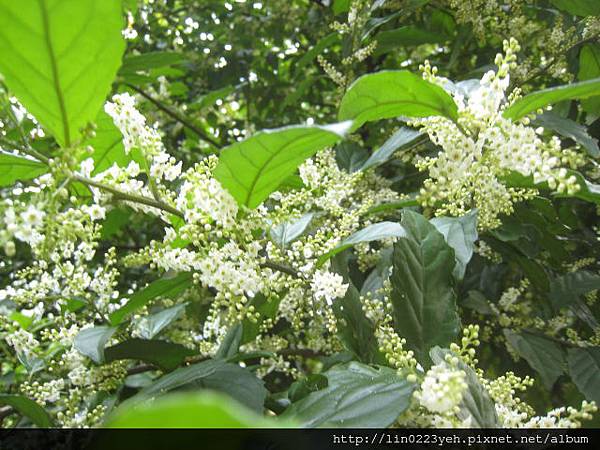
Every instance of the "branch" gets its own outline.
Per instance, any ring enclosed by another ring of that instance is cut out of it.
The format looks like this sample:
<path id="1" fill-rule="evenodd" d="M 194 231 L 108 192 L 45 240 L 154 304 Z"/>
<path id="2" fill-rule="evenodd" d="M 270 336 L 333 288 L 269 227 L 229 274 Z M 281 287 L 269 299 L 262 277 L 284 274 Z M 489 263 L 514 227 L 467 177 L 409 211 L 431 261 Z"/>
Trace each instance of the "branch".
<path id="1" fill-rule="evenodd" d="M 130 88 L 151 102 L 159 109 L 188 128 L 205 141 L 218 148 L 221 146 L 217 141 L 195 125 L 170 108 L 141 89 L 131 84 L 126 83 L 126 86 Z"/>
<path id="2" fill-rule="evenodd" d="M 270 261 L 266 261 L 265 263 L 261 264 L 261 267 L 265 268 L 269 268 L 292 276 L 295 278 L 301 278 L 296 270 L 288 266 L 281 265 L 281 264 Z"/>

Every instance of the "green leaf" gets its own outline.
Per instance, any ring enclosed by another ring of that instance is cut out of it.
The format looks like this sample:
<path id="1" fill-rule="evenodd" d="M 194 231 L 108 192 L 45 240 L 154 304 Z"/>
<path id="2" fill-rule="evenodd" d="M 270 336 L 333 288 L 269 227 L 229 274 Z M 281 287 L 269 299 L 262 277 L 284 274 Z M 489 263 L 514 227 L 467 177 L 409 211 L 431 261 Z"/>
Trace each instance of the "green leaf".
<path id="1" fill-rule="evenodd" d="M 167 371 L 171 371 L 181 365 L 187 357 L 193 356 L 197 353 L 181 345 L 159 340 L 149 340 L 136 338 L 132 338 L 120 343 L 104 349 L 105 362 L 110 362 L 125 359 L 138 360 L 155 365 Z"/>
<path id="2" fill-rule="evenodd" d="M 270 230 L 271 237 L 275 243 L 282 247 L 286 246 L 304 233 L 314 216 L 314 213 L 307 213 L 296 220 L 282 223 Z"/>
<path id="3" fill-rule="evenodd" d="M 339 167 L 350 173 L 358 171 L 368 158 L 370 154 L 363 147 L 353 142 L 341 142 L 336 148 L 336 161 Z"/>
<path id="4" fill-rule="evenodd" d="M 600 275 L 595 274 L 584 270 L 573 272 L 569 272 L 552 280 L 550 284 L 549 297 L 553 305 L 556 310 L 567 307 L 571 309 L 580 319 L 594 329 L 600 326 L 594 315 L 581 297 L 589 292 L 600 288 Z"/>
<path id="5" fill-rule="evenodd" d="M 567 12 L 574 15 L 583 16 L 596 16 L 600 15 L 600 3 L 596 0 L 550 0 L 551 3 L 558 8 Z"/>
<path id="6" fill-rule="evenodd" d="M 245 344 L 254 340 L 258 336 L 261 324 L 268 319 L 274 319 L 277 313 L 281 301 L 285 294 L 271 296 L 267 297 L 263 294 L 259 292 L 251 299 L 251 304 L 259 315 L 258 319 L 255 321 L 251 321 L 248 319 L 244 319 L 242 326 L 243 330 L 241 344 Z"/>
<path id="7" fill-rule="evenodd" d="M 467 390 L 463 394 L 463 398 L 459 407 L 460 409 L 457 415 L 461 420 L 470 420 L 471 427 L 486 428 L 497 428 L 499 425 L 494 402 L 490 397 L 488 392 L 479 380 L 479 378 L 472 368 L 459 359 L 457 367 L 466 373 Z M 435 364 L 447 363 L 445 359 L 448 355 L 453 356 L 450 350 L 435 347 L 430 350 L 430 357 Z"/>
<path id="8" fill-rule="evenodd" d="M 453 273 L 457 280 L 462 280 L 465 274 L 466 268 L 473 254 L 476 242 L 478 238 L 477 227 L 477 211 L 475 209 L 461 217 L 456 218 L 450 217 L 440 217 L 429 220 L 444 237 L 448 245 L 453 248 L 456 262 Z"/>
<path id="9" fill-rule="evenodd" d="M 297 402 L 304 398 L 313 392 L 324 389 L 328 386 L 328 381 L 327 377 L 321 374 L 311 374 L 306 377 L 294 382 L 288 390 L 288 397 L 291 402 Z"/>
<path id="10" fill-rule="evenodd" d="M 402 337 L 406 338 L 408 347 L 414 351 L 422 365 L 428 366 L 427 353 L 434 345 L 447 346 L 454 341 L 460 329 L 460 320 L 458 315 L 454 287 L 453 271 L 455 263 L 454 251 L 446 242 L 443 235 L 432 224 L 419 214 L 407 210 L 403 212 L 402 224 L 409 236 L 400 239 L 394 244 L 391 300 L 394 308 L 394 316 L 395 328 Z"/>
<path id="11" fill-rule="evenodd" d="M 92 146 L 94 150 L 91 156 L 94 161 L 94 170 L 92 174 L 96 174 L 104 171 L 110 168 L 115 163 L 120 167 L 124 168 L 132 159 L 132 154 L 126 154 L 123 142 L 123 137 L 119 129 L 115 126 L 112 118 L 102 109 L 95 120 L 96 125 L 95 138 L 86 141 L 86 145 Z M 86 154 L 84 159 L 90 156 Z"/>
<path id="12" fill-rule="evenodd" d="M 579 67 L 578 80 L 583 81 L 600 77 L 600 46 L 597 44 L 586 44 L 581 50 L 579 60 Z M 593 114 L 600 115 L 600 97 L 596 96 L 588 99 L 582 100 L 581 104 L 583 109 L 588 112 Z"/>
<path id="13" fill-rule="evenodd" d="M 135 327 L 140 336 L 145 339 L 151 339 L 160 333 L 160 332 L 174 321 L 183 315 L 187 304 L 183 303 L 165 309 L 159 312 L 142 317 L 135 322 Z"/>
<path id="14" fill-rule="evenodd" d="M 74 347 L 82 354 L 88 357 L 99 364 L 104 362 L 104 350 L 105 346 L 117 329 L 116 327 L 100 326 L 88 328 L 82 330 L 75 336 L 74 343 Z"/>
<path id="15" fill-rule="evenodd" d="M 370 156 L 360 169 L 365 170 L 369 168 L 380 166 L 386 162 L 400 149 L 407 146 L 415 141 L 421 134 L 420 132 L 406 127 L 402 127 L 397 131 L 379 148 Z"/>
<path id="16" fill-rule="evenodd" d="M 0 149 L 0 187 L 11 186 L 17 181 L 28 180 L 42 175 L 48 171 L 48 166 L 32 159 L 26 157 L 18 156 L 2 152 Z"/>
<path id="17" fill-rule="evenodd" d="M 600 156 L 600 150 L 598 146 L 598 140 L 590 136 L 586 128 L 574 121 L 559 116 L 550 112 L 546 112 L 536 118 L 535 124 L 556 132 L 562 136 L 572 139 L 577 143 L 583 146 L 591 157 L 596 157 Z"/>
<path id="18" fill-rule="evenodd" d="M 53 426 L 52 420 L 44 408 L 34 401 L 22 395 L 18 395 L 0 394 L 0 405 L 7 405 L 11 406 L 22 415 L 28 418 L 36 425 L 43 428 L 49 428 Z"/>
<path id="19" fill-rule="evenodd" d="M 313 62 L 313 60 L 325 50 L 340 42 L 340 35 L 336 32 L 332 32 L 319 40 L 311 49 L 306 52 L 302 56 L 297 62 L 294 68 L 296 74 L 307 65 Z"/>
<path id="20" fill-rule="evenodd" d="M 402 412 L 408 408 L 415 386 L 404 378 L 399 376 L 396 371 L 387 367 L 372 367 L 355 362 L 344 365 L 338 365 L 324 373 L 328 381 L 328 386 L 324 389 L 312 393 L 290 406 L 281 417 L 300 421 L 302 427 L 345 427 L 349 428 L 366 427 L 386 427 L 392 424 Z"/>
<path id="21" fill-rule="evenodd" d="M 237 354 L 238 353 L 243 334 L 243 328 L 242 324 L 238 323 L 231 328 L 226 335 L 220 345 L 215 355 L 215 359 L 227 359 Z"/>
<path id="22" fill-rule="evenodd" d="M 340 14 L 349 10 L 350 6 L 351 0 L 333 0 L 332 8 L 335 15 Z"/>
<path id="23" fill-rule="evenodd" d="M 583 347 L 581 348 L 569 348 L 567 351 L 567 358 L 569 373 L 573 381 L 578 388 L 585 396 L 587 400 L 594 401 L 600 405 L 600 347 Z"/>
<path id="24" fill-rule="evenodd" d="M 504 334 L 508 342 L 518 355 L 525 359 L 534 370 L 539 373 L 542 380 L 547 389 L 551 389 L 556 381 L 565 371 L 566 367 L 565 356 L 561 347 L 552 340 L 531 333 L 525 332 L 518 333 L 512 330 L 504 329 Z"/>
<path id="25" fill-rule="evenodd" d="M 184 61 L 184 56 L 180 53 L 164 51 L 164 52 L 156 51 L 158 52 L 151 52 L 135 55 L 127 55 L 123 58 L 123 62 L 118 72 L 119 75 L 126 75 L 129 73 L 135 73 L 139 71 L 146 71 L 157 68 L 179 64 Z"/>
<path id="26" fill-rule="evenodd" d="M 231 194 L 239 204 L 254 208 L 269 196 L 287 178 L 292 175 L 299 165 L 318 151 L 333 144 L 342 138 L 348 129 L 348 124 L 336 124 L 327 126 L 296 126 L 262 131 L 243 141 L 234 144 L 221 151 L 220 160 L 214 172 L 215 177 Z"/>
<path id="27" fill-rule="evenodd" d="M 458 109 L 451 96 L 441 87 L 424 80 L 419 76 L 407 71 L 383 71 L 362 76 L 352 84 L 342 99 L 338 115 L 340 121 L 353 120 L 353 129 L 360 127 L 365 122 L 401 116 L 413 117 L 444 116 L 456 122 L 458 116 Z"/>
<path id="28" fill-rule="evenodd" d="M 339 253 L 359 243 L 392 238 L 407 237 L 406 232 L 400 224 L 393 222 L 379 222 L 381 223 L 372 224 L 346 238 L 332 250 L 319 257 L 317 261 L 317 266 L 321 266 L 329 259 Z"/>
<path id="29" fill-rule="evenodd" d="M 69 147 L 79 136 L 79 129 L 87 123 L 94 121 L 110 89 L 121 60 L 125 45 L 121 35 L 123 24 L 121 0 L 24 0 L 19 2 L 4 1 L 0 3 L 0 69 L 9 88 L 26 108 L 55 138 L 62 147 Z"/>
<path id="30" fill-rule="evenodd" d="M 600 95 L 600 78 L 596 78 L 591 80 L 546 89 L 532 93 L 518 100 L 504 111 L 503 117 L 514 120 L 521 118 L 546 106 L 566 100 L 579 99 L 584 99 L 595 96 Z"/>
<path id="31" fill-rule="evenodd" d="M 176 389 L 185 389 L 189 390 L 210 389 L 221 391 L 226 393 L 254 411 L 262 411 L 265 398 L 267 394 L 263 381 L 254 376 L 251 372 L 235 364 L 228 363 L 222 360 L 208 360 L 199 363 L 177 369 L 169 374 L 163 376 L 147 387 L 143 389 L 136 395 L 127 401 L 127 403 L 138 404 L 166 392 Z"/>
<path id="32" fill-rule="evenodd" d="M 108 420 L 105 426 L 109 428 L 244 428 L 277 427 L 279 422 L 268 420 L 255 413 L 224 395 L 213 392 L 173 394 L 162 397 L 151 403 L 135 407 L 127 406 L 119 408 Z M 239 442 L 240 447 L 233 445 L 226 448 L 241 448 L 242 442 Z"/>
<path id="33" fill-rule="evenodd" d="M 181 273 L 172 278 L 165 278 L 154 281 L 147 286 L 130 297 L 129 301 L 123 306 L 109 315 L 110 324 L 116 325 L 120 324 L 125 317 L 146 305 L 151 301 L 158 297 L 164 297 L 172 299 L 176 298 L 188 288 L 191 286 L 192 273 Z"/>

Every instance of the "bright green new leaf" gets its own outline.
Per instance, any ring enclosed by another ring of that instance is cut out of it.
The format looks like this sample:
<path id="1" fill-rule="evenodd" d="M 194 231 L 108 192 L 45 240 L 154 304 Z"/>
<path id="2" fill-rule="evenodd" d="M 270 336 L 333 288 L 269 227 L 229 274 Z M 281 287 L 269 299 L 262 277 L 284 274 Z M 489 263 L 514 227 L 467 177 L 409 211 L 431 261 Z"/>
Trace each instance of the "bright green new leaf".
<path id="1" fill-rule="evenodd" d="M 420 363 L 424 366 L 428 366 L 428 352 L 434 345 L 447 346 L 454 341 L 460 329 L 460 321 L 457 309 L 453 274 L 455 259 L 454 251 L 446 242 L 443 235 L 425 217 L 406 209 L 403 214 L 402 224 L 408 236 L 397 241 L 394 245 L 391 301 L 394 308 L 393 312 L 395 327 L 401 337 L 406 338 L 408 347 L 415 352 Z"/>
<path id="2" fill-rule="evenodd" d="M 95 137 L 87 141 L 86 144 L 94 148 L 94 150 L 91 156 L 94 161 L 94 168 L 93 175 L 102 172 L 108 169 L 115 163 L 120 167 L 126 167 L 128 163 L 132 160 L 132 153 L 126 154 L 123 142 L 123 137 L 120 131 L 115 125 L 112 118 L 102 109 L 95 120 L 96 128 Z M 86 159 L 89 155 L 84 156 Z"/>
<path id="3" fill-rule="evenodd" d="M 518 100 L 504 111 L 503 116 L 509 119 L 516 120 L 521 118 L 546 106 L 560 102 L 564 100 L 583 99 L 600 95 L 600 78 L 596 78 L 591 80 L 546 89 L 532 93 Z"/>
<path id="4" fill-rule="evenodd" d="M 346 427 L 350 428 L 363 427 L 386 427 L 392 424 L 402 412 L 408 408 L 415 385 L 397 374 L 397 371 L 386 367 L 373 367 L 354 362 L 344 365 L 338 365 L 324 373 L 329 383 L 326 388 L 311 393 L 298 402 L 292 404 L 281 417 L 299 421 L 303 427 Z"/>
<path id="5" fill-rule="evenodd" d="M 48 171 L 48 167 L 44 164 L 29 158 L 14 155 L 0 151 L 0 187 L 9 186 L 13 185 L 17 181 L 28 180 L 44 174 Z"/>
<path id="6" fill-rule="evenodd" d="M 318 151 L 339 141 L 345 134 L 349 128 L 348 122 L 326 126 L 296 126 L 262 131 L 243 141 L 234 144 L 221 151 L 219 163 L 214 172 L 215 177 L 231 194 L 239 204 L 254 208 L 269 196 L 287 178 L 292 175 L 299 165 Z"/>
<path id="7" fill-rule="evenodd" d="M 125 46 L 121 33 L 123 26 L 121 0 L 24 0 L 20 1 L 2 0 L 0 7 L 0 72 L 4 76 L 6 84 L 19 100 L 55 138 L 61 146 L 68 147 L 79 137 L 79 129 L 87 123 L 94 121 L 109 91 L 120 63 Z"/>
<path id="8" fill-rule="evenodd" d="M 116 327 L 102 326 L 97 326 L 95 327 L 85 328 L 76 335 L 74 341 L 74 347 L 82 354 L 88 357 L 98 364 L 105 362 L 104 350 L 105 346 L 117 329 Z"/>
<path id="9" fill-rule="evenodd" d="M 600 403 L 600 347 L 569 348 L 567 352 L 567 361 L 570 375 L 573 381 L 578 388 L 585 396 L 587 400 Z"/>
<path id="10" fill-rule="evenodd" d="M 402 116 L 413 117 L 443 116 L 455 121 L 458 117 L 457 107 L 451 96 L 441 87 L 424 80 L 419 76 L 407 71 L 382 71 L 362 76 L 352 84 L 342 99 L 338 115 L 339 121 L 352 120 L 354 130 L 366 122 Z"/>
<path id="11" fill-rule="evenodd" d="M 127 406 L 119 408 L 107 421 L 106 426 L 110 428 L 245 428 L 276 427 L 279 422 L 268 420 L 253 412 L 226 396 L 215 392 L 199 392 L 195 393 L 181 393 L 168 395 L 148 404 L 140 405 L 136 407 Z M 237 443 L 230 448 L 240 448 L 241 443 Z"/>
<path id="12" fill-rule="evenodd" d="M 28 418 L 36 425 L 43 428 L 48 428 L 53 426 L 52 420 L 51 418 L 44 408 L 34 401 L 22 395 L 18 395 L 0 394 L 0 405 L 8 405 L 14 408 L 19 413 Z"/>
<path id="13" fill-rule="evenodd" d="M 148 363 L 153 364 L 167 371 L 173 370 L 182 364 L 186 358 L 195 355 L 196 352 L 182 345 L 159 340 L 150 340 L 134 338 L 125 341 L 104 349 L 104 356 L 107 363 L 117 360 L 129 359 L 142 361 Z"/>
<path id="14" fill-rule="evenodd" d="M 144 306 L 157 297 L 164 297 L 173 299 L 178 296 L 190 286 L 192 277 L 191 273 L 183 272 L 172 278 L 165 278 L 154 281 L 141 290 L 132 295 L 126 304 L 109 315 L 110 324 L 116 325 L 120 324 L 125 317 Z"/>

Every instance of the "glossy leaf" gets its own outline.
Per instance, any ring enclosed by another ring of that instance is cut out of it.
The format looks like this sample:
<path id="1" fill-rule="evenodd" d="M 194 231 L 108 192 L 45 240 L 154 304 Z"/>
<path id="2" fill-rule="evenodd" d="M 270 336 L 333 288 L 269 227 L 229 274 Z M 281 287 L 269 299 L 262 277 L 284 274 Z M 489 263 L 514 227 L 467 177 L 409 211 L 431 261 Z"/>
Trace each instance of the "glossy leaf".
<path id="1" fill-rule="evenodd" d="M 518 100 L 504 111 L 503 116 L 506 118 L 515 120 L 521 118 L 546 106 L 554 104 L 565 100 L 582 99 L 600 95 L 600 78 L 596 78 L 591 80 L 546 89 L 532 93 Z"/>
<path id="2" fill-rule="evenodd" d="M 182 345 L 159 340 L 152 340 L 132 338 L 128 340 L 107 348 L 104 351 L 105 360 L 107 363 L 117 360 L 128 359 L 141 361 L 155 365 L 167 371 L 173 370 L 182 364 L 186 358 L 196 354 L 196 352 Z"/>
<path id="3" fill-rule="evenodd" d="M 324 264 L 329 259 L 339 253 L 359 243 L 368 242 L 385 239 L 392 238 L 406 237 L 406 232 L 400 224 L 393 222 L 379 222 L 381 223 L 372 224 L 344 239 L 340 244 L 330 251 L 319 257 L 317 264 L 319 266 Z"/>
<path id="4" fill-rule="evenodd" d="M 441 217 L 435 218 L 430 221 L 444 237 L 448 245 L 453 248 L 456 261 L 453 273 L 457 280 L 462 280 L 465 274 L 466 268 L 473 255 L 475 244 L 478 238 L 477 227 L 477 211 L 474 210 L 458 218 L 448 217 Z"/>
<path id="5" fill-rule="evenodd" d="M 177 305 L 164 309 L 156 313 L 151 314 L 142 317 L 135 322 L 135 328 L 140 337 L 147 339 L 152 339 L 173 322 L 183 315 L 187 304 L 177 304 Z"/>
<path id="6" fill-rule="evenodd" d="M 381 147 L 374 151 L 372 155 L 368 159 L 361 167 L 361 170 L 365 170 L 369 168 L 376 167 L 385 163 L 400 149 L 416 141 L 421 134 L 420 132 L 406 127 L 402 127 L 391 136 Z"/>
<path id="7" fill-rule="evenodd" d="M 238 353 L 243 334 L 243 325 L 238 323 L 232 327 L 225 336 L 215 355 L 215 359 L 227 359 L 233 356 Z"/>
<path id="8" fill-rule="evenodd" d="M 121 35 L 123 25 L 121 0 L 24 0 L 19 2 L 5 1 L 0 3 L 0 61 L 0 70 L 9 88 L 19 100 L 56 139 L 61 146 L 69 147 L 78 137 L 80 128 L 95 119 L 109 91 L 120 63 L 125 45 Z"/>
<path id="9" fill-rule="evenodd" d="M 110 322 L 114 325 L 121 323 L 125 317 L 146 305 L 157 297 L 176 298 L 188 288 L 190 287 L 192 277 L 191 273 L 181 273 L 172 278 L 165 278 L 154 281 L 144 288 L 132 295 L 126 304 L 109 315 Z"/>
<path id="10" fill-rule="evenodd" d="M 116 327 L 100 326 L 96 326 L 81 330 L 75 337 L 74 342 L 74 347 L 82 354 L 88 357 L 98 364 L 105 362 L 104 352 L 104 348 L 117 329 Z"/>
<path id="11" fill-rule="evenodd" d="M 13 185 L 15 182 L 20 181 L 28 180 L 42 175 L 48 171 L 48 167 L 46 165 L 27 157 L 17 156 L 0 151 L 0 187 L 9 186 Z"/>
<path id="12" fill-rule="evenodd" d="M 454 121 L 458 118 L 457 106 L 451 96 L 442 88 L 424 80 L 419 76 L 407 71 L 382 71 L 362 76 L 352 84 L 342 99 L 338 115 L 339 121 L 352 120 L 354 130 L 366 122 L 402 116 L 413 117 L 444 116 Z"/>
<path id="13" fill-rule="evenodd" d="M 453 271 L 455 263 L 454 251 L 446 242 L 443 235 L 432 224 L 419 214 L 407 210 L 403 212 L 402 225 L 409 236 L 400 239 L 394 244 L 391 300 L 394 308 L 393 312 L 395 327 L 401 337 L 406 338 L 408 347 L 414 351 L 420 363 L 425 366 L 429 365 L 427 357 L 430 348 L 436 345 L 447 346 L 454 341 L 460 329 L 460 320 L 458 315 L 454 287 Z"/>
<path id="14" fill-rule="evenodd" d="M 282 223 L 271 229 L 270 234 L 273 241 L 282 247 L 286 246 L 304 233 L 314 216 L 314 213 L 306 213 L 299 218 L 291 221 Z"/>
<path id="15" fill-rule="evenodd" d="M 236 143 L 221 151 L 219 163 L 214 172 L 215 178 L 226 188 L 239 204 L 254 208 L 267 198 L 285 179 L 292 175 L 299 165 L 318 151 L 339 141 L 344 135 L 348 129 L 348 124 L 338 124 L 321 127 L 315 126 L 298 126 L 262 131 L 243 141 Z"/>
<path id="16" fill-rule="evenodd" d="M 281 417 L 299 421 L 303 427 L 346 427 L 350 428 L 363 427 L 375 427 L 382 428 L 391 425 L 401 413 L 408 408 L 415 386 L 404 378 L 399 376 L 395 370 L 385 367 L 376 368 L 354 362 L 344 365 L 336 366 L 324 373 L 328 381 L 328 386 L 324 389 L 313 392 L 299 401 L 291 405 Z"/>
<path id="17" fill-rule="evenodd" d="M 552 113 L 547 112 L 537 117 L 536 124 L 538 124 L 545 128 L 552 130 L 565 137 L 573 139 L 577 143 L 583 146 L 587 151 L 590 156 L 596 157 L 600 156 L 600 150 L 598 146 L 598 140 L 591 137 L 585 127 L 572 120 L 564 118 Z"/>

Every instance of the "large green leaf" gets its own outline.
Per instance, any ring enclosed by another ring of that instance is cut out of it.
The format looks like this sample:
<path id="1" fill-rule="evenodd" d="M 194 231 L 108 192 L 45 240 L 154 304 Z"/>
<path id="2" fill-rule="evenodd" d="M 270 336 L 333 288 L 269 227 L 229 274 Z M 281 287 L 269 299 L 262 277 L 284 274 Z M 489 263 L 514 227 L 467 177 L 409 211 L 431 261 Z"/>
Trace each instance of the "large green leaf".
<path id="1" fill-rule="evenodd" d="M 52 420 L 44 408 L 34 401 L 22 395 L 18 395 L 0 394 L 0 405 L 8 405 L 13 407 L 17 412 L 30 419 L 33 423 L 39 427 L 48 428 L 53 426 Z"/>
<path id="2" fill-rule="evenodd" d="M 0 6 L 0 70 L 9 88 L 19 100 L 56 139 L 61 146 L 70 146 L 78 137 L 80 128 L 95 119 L 109 91 L 120 63 L 125 46 L 121 33 L 123 26 L 121 0 L 24 0 L 20 1 L 2 0 Z"/>
<path id="3" fill-rule="evenodd" d="M 150 340 L 133 338 L 104 349 L 104 356 L 106 362 L 125 359 L 138 360 L 153 364 L 167 371 L 173 370 L 182 364 L 186 358 L 196 354 L 196 352 L 179 344 L 158 340 Z"/>
<path id="4" fill-rule="evenodd" d="M 485 387 L 481 383 L 475 371 L 469 366 L 459 359 L 457 367 L 466 373 L 467 390 L 463 394 L 463 398 L 459 407 L 460 409 L 457 415 L 460 419 L 469 420 L 472 427 L 487 428 L 497 428 L 499 425 L 494 403 Z M 445 359 L 448 355 L 453 356 L 450 350 L 434 347 L 430 352 L 431 359 L 436 364 L 447 364 Z"/>
<path id="5" fill-rule="evenodd" d="M 505 329 L 504 334 L 508 342 L 518 355 L 525 359 L 534 370 L 538 372 L 545 386 L 550 390 L 556 381 L 565 371 L 566 367 L 565 356 L 561 347 L 552 340 L 527 332 L 522 332 L 518 333 L 509 329 Z"/>
<path id="6" fill-rule="evenodd" d="M 219 163 L 214 173 L 215 178 L 229 191 L 239 204 L 253 208 L 257 206 L 271 194 L 287 178 L 292 175 L 299 165 L 318 151 L 333 144 L 342 138 L 348 129 L 348 124 L 337 124 L 326 126 L 296 126 L 262 131 L 243 141 L 234 144 L 221 151 Z"/>
<path id="7" fill-rule="evenodd" d="M 100 326 L 85 328 L 76 335 L 74 341 L 74 347 L 82 354 L 88 357 L 98 364 L 104 362 L 105 358 L 104 353 L 104 348 L 117 329 L 116 327 Z"/>
<path id="8" fill-rule="evenodd" d="M 407 238 L 401 238 L 394 244 L 391 300 L 394 308 L 394 320 L 396 329 L 401 336 L 406 338 L 408 347 L 415 352 L 421 364 L 425 366 L 429 365 L 427 356 L 430 349 L 435 345 L 448 346 L 456 337 L 460 328 L 460 320 L 458 315 L 454 287 L 453 271 L 455 264 L 454 250 L 446 243 L 443 235 L 424 217 L 406 209 L 401 222 L 408 234 Z"/>
<path id="9" fill-rule="evenodd" d="M 377 34 L 375 38 L 377 41 L 377 46 L 375 50 L 376 55 L 383 54 L 393 50 L 396 50 L 400 47 L 412 47 L 423 44 L 442 42 L 448 38 L 440 33 L 436 33 L 419 28 L 413 25 L 408 25 L 395 29 L 382 31 Z"/>
<path id="10" fill-rule="evenodd" d="M 122 322 L 125 317 L 144 306 L 157 297 L 176 298 L 190 286 L 193 274 L 185 272 L 178 275 L 172 278 L 165 278 L 154 281 L 141 290 L 132 295 L 126 304 L 109 315 L 109 320 L 113 325 L 117 325 Z"/>
<path id="11" fill-rule="evenodd" d="M 395 370 L 385 367 L 372 367 L 355 362 L 344 365 L 338 365 L 324 373 L 328 381 L 328 386 L 324 389 L 313 392 L 299 401 L 291 405 L 281 417 L 297 420 L 304 427 L 386 427 L 392 424 L 402 412 L 408 408 L 415 385 L 398 375 Z"/>
<path id="12" fill-rule="evenodd" d="M 323 265 L 327 260 L 339 253 L 359 243 L 368 242 L 390 238 L 406 237 L 406 232 L 400 224 L 393 222 L 379 222 L 381 223 L 372 224 L 360 230 L 346 238 L 332 250 L 319 257 L 317 264 L 319 266 Z"/>
<path id="13" fill-rule="evenodd" d="M 600 15 L 600 2 L 597 0 L 550 0 L 553 5 L 560 9 L 575 15 L 582 16 L 596 16 Z"/>
<path id="14" fill-rule="evenodd" d="M 588 44 L 583 46 L 580 53 L 578 79 L 582 81 L 588 80 L 600 77 L 600 45 L 596 44 Z M 588 99 L 582 100 L 581 104 L 583 109 L 589 113 L 600 114 L 600 96 L 596 96 Z"/>
<path id="15" fill-rule="evenodd" d="M 94 148 L 94 150 L 91 156 L 94 161 L 94 168 L 93 175 L 102 172 L 110 168 L 114 163 L 121 167 L 126 167 L 128 163 L 132 160 L 133 152 L 126 154 L 123 142 L 123 137 L 120 131 L 115 125 L 112 118 L 102 109 L 95 120 L 96 128 L 95 137 L 87 141 L 86 144 Z"/>
<path id="16" fill-rule="evenodd" d="M 407 71 L 383 71 L 362 76 L 352 84 L 342 99 L 338 115 L 339 120 L 353 120 L 353 129 L 360 127 L 365 122 L 401 116 L 414 117 L 443 116 L 455 121 L 458 117 L 457 107 L 450 95 L 441 87 L 424 80 L 419 76 Z"/>
<path id="17" fill-rule="evenodd" d="M 567 358 L 569 373 L 573 381 L 580 391 L 585 395 L 587 400 L 594 401 L 600 405 L 600 347 L 588 347 L 586 348 L 570 348 L 567 352 Z"/>
<path id="18" fill-rule="evenodd" d="M 32 159 L 20 156 L 17 156 L 0 151 L 0 187 L 9 186 L 20 180 L 28 180 L 44 174 L 48 171 L 48 167 L 41 163 Z"/>
<path id="19" fill-rule="evenodd" d="M 584 99 L 595 96 L 600 95 L 600 78 L 596 78 L 591 80 L 546 89 L 532 93 L 518 100 L 504 111 L 503 116 L 506 118 L 515 120 L 521 118 L 546 106 L 560 102 L 564 100 L 577 99 Z"/>
<path id="20" fill-rule="evenodd" d="M 558 116 L 559 115 L 547 112 L 537 117 L 535 123 L 545 128 L 552 130 L 565 137 L 570 138 L 585 148 L 590 156 L 596 157 L 600 156 L 600 150 L 598 146 L 598 140 L 589 135 L 587 129 L 583 126 L 572 120 Z"/>
<path id="21" fill-rule="evenodd" d="M 593 329 L 599 328 L 598 321 L 588 306 L 583 300 L 581 296 L 589 292 L 600 288 L 600 275 L 584 270 L 574 272 L 570 272 L 555 278 L 550 282 L 549 297 L 556 311 L 568 307 L 585 323 Z"/>
<path id="22" fill-rule="evenodd" d="M 452 217 L 441 217 L 435 218 L 430 221 L 444 237 L 448 245 L 453 248 L 455 256 L 456 262 L 453 273 L 457 280 L 461 280 L 464 276 L 467 266 L 473 254 L 476 242 L 478 238 L 477 227 L 477 211 L 474 210 L 461 217 L 456 218 Z"/>
<path id="23" fill-rule="evenodd" d="M 242 405 L 221 394 L 214 392 L 191 393 L 167 395 L 151 403 L 135 407 L 127 406 L 119 408 L 107 421 L 106 426 L 110 428 L 244 428 L 273 427 L 277 426 L 278 422 L 266 419 L 248 410 Z"/>
<path id="24" fill-rule="evenodd" d="M 178 369 L 168 374 L 163 376 L 131 398 L 128 402 L 132 404 L 138 404 L 146 401 L 163 393 L 176 389 L 196 390 L 203 389 L 212 389 L 226 393 L 251 409 L 257 411 L 262 411 L 267 392 L 262 381 L 249 371 L 235 364 L 230 363 L 220 360 L 209 360 Z"/>

